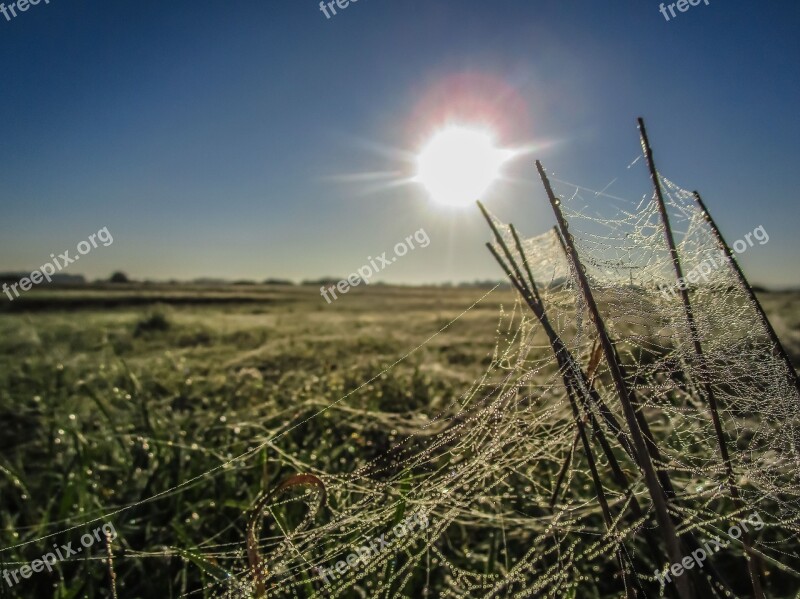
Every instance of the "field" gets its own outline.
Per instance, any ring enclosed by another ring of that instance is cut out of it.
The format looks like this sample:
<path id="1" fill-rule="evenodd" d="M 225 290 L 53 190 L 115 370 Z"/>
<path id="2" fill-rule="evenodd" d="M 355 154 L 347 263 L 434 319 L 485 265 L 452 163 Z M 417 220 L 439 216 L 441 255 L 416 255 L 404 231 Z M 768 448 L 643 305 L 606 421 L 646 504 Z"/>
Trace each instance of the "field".
<path id="1" fill-rule="evenodd" d="M 206 586 L 221 569 L 245 565 L 246 514 L 260 491 L 297 472 L 296 464 L 311 464 L 318 473 L 349 471 L 359 463 L 380 455 L 404 430 L 415 430 L 466 390 L 486 369 L 494 347 L 500 306 L 512 307 L 515 298 L 509 290 L 424 288 L 377 286 L 357 289 L 328 306 L 314 287 L 249 286 L 109 286 L 33 292 L 12 304 L 5 302 L 0 317 L 0 546 L 26 545 L 4 551 L 2 569 L 16 569 L 48 552 L 51 545 L 73 542 L 103 522 L 112 522 L 118 536 L 113 545 L 113 568 L 119 597 L 212 596 Z M 0 580 L 0 597 L 110 597 L 109 571 L 102 542 L 78 558 L 68 559 L 13 586 Z M 764 306 L 796 363 L 800 360 L 800 293 L 763 293 Z M 276 435 L 281 439 L 245 460 L 226 463 Z M 91 525 L 68 528 L 96 518 Z"/>

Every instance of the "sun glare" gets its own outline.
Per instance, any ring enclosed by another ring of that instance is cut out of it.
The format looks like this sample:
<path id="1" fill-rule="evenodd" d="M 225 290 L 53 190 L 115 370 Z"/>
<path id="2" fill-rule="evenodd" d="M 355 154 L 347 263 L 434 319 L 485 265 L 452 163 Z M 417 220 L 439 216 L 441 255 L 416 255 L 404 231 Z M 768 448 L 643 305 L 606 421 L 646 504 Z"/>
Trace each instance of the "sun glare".
<path id="1" fill-rule="evenodd" d="M 497 148 L 492 134 L 484 130 L 453 126 L 436 133 L 418 156 L 416 181 L 424 185 L 433 200 L 438 203 L 451 206 L 467 206 L 482 198 L 492 184 L 500 175 L 502 165 L 515 155 L 513 151 Z"/>

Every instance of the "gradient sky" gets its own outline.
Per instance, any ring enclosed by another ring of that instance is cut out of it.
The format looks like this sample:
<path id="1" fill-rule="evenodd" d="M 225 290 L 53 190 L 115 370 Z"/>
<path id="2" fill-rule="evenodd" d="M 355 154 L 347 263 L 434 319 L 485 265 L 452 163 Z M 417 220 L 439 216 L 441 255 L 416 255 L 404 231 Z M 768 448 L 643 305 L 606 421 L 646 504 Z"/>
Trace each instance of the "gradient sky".
<path id="1" fill-rule="evenodd" d="M 502 146 L 535 145 L 534 155 L 511 164 L 507 174 L 515 181 L 496 185 L 486 199 L 488 206 L 528 235 L 543 232 L 554 223 L 531 162 L 536 157 L 564 178 L 600 190 L 639 153 L 635 117 L 645 116 L 661 172 L 686 187 L 699 189 L 730 242 L 762 224 L 771 240 L 741 256 L 745 271 L 754 282 L 775 286 L 800 286 L 798 180 L 800 125 L 800 5 L 796 1 L 710 0 L 666 23 L 655 0 L 360 0 L 329 20 L 319 11 L 318 0 L 156 1 L 49 0 L 8 21 L 0 15 L 0 203 L 2 207 L 1 270 L 31 270 L 106 225 L 115 239 L 110 247 L 97 249 L 67 272 L 101 278 L 119 268 L 138 278 L 306 278 L 349 273 L 421 227 L 429 234 L 431 246 L 410 253 L 380 275 L 383 281 L 412 283 L 501 278 L 483 244 L 490 236 L 476 209 L 447 210 L 432 204 L 419 186 L 391 184 L 411 175 L 409 157 L 419 148 L 446 107 L 481 108 L 502 116 L 498 126 Z"/>

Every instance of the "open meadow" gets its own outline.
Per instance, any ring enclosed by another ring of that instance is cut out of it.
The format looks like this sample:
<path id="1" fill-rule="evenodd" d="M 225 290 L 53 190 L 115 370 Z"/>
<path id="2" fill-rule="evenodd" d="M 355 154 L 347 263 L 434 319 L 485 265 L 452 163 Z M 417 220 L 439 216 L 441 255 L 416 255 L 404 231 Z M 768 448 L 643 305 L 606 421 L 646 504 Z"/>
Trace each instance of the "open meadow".
<path id="1" fill-rule="evenodd" d="M 206 286 L 130 285 L 48 290 L 29 294 L 0 313 L 0 546 L 31 542 L 3 555 L 2 568 L 16 568 L 48 552 L 51 545 L 73 542 L 99 524 L 111 522 L 116 532 L 113 566 L 119 597 L 213 597 L 208 583 L 245 564 L 246 513 L 260 492 L 301 471 L 321 475 L 350 472 L 381 455 L 407 432 L 443 432 L 446 422 L 426 430 L 430 417 L 450 408 L 484 372 L 493 358 L 501 304 L 509 311 L 516 300 L 510 291 L 473 288 L 425 288 L 374 286 L 358 289 L 328 306 L 314 286 Z M 0 583 L 0 597 L 110 597 L 106 547 L 99 545 L 13 587 Z M 796 362 L 800 356 L 800 293 L 763 293 L 760 299 Z M 534 541 L 524 533 L 507 545 L 506 563 L 513 562 Z M 495 567 L 497 539 L 474 539 L 478 553 L 485 542 L 487 573 Z M 410 580 L 404 593 L 418 598 L 425 581 Z M 240 461 L 226 463 L 278 435 L 278 439 Z M 535 482 L 550 493 L 555 484 L 553 476 Z M 100 517 L 94 526 L 70 527 Z"/>
<path id="2" fill-rule="evenodd" d="M 356 388 L 362 389 L 249 461 L 123 514 L 114 522 L 122 547 L 132 555 L 115 563 L 122 597 L 176 597 L 199 586 L 203 573 L 186 560 L 157 557 L 166 548 L 189 548 L 209 540 L 244 546 L 245 513 L 262 487 L 294 472 L 293 459 L 312 464 L 321 472 L 342 470 L 381 451 L 393 439 L 393 429 L 413 425 L 466 389 L 485 365 L 494 343 L 499 302 L 514 303 L 510 292 L 496 291 L 448 328 L 369 385 L 360 387 L 456 318 L 486 291 L 375 287 L 354 292 L 329 307 L 313 287 L 224 286 L 217 288 L 120 286 L 33 293 L 13 305 L 14 311 L 0 313 L 0 379 L 2 546 L 43 536 L 119 506 L 128 506 L 202 474 L 333 403 Z M 57 597 L 103 597 L 108 586 L 104 569 L 77 563 L 61 563 L 59 576 L 39 576 L 12 590 L 0 584 L 1 596 L 44 596 L 55 584 Z M 47 551 L 51 540 L 68 542 L 70 532 L 4 556 L 7 561 L 29 561 Z"/>

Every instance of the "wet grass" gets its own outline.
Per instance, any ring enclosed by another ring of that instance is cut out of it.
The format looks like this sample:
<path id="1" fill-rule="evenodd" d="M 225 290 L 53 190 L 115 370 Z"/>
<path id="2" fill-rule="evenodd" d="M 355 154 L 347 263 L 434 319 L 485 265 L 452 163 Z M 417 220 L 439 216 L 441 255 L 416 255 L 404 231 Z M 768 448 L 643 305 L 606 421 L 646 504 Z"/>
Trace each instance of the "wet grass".
<path id="1" fill-rule="evenodd" d="M 279 446 L 227 467 L 226 462 L 303 420 L 361 386 L 466 310 L 487 290 L 377 287 L 356 290 L 328 306 L 315 288 L 268 286 L 224 287 L 110 286 L 34 292 L 0 310 L 0 546 L 26 545 L 3 552 L 0 569 L 17 569 L 47 552 L 53 544 L 74 542 L 103 522 L 103 515 L 125 508 L 107 519 L 117 530 L 115 570 L 119 597 L 211 596 L 206 587 L 212 568 L 230 566 L 229 560 L 204 557 L 203 542 L 224 547 L 233 554 L 244 549 L 246 513 L 259 491 L 296 472 L 295 461 L 315 464 L 322 471 L 345 472 L 381 454 L 395 439 L 397 421 L 440 410 L 484 371 L 495 340 L 499 304 L 512 305 L 512 293 L 500 289 L 392 369 L 339 404 L 282 437 Z M 109 574 L 99 544 L 76 559 L 64 561 L 11 587 L 0 579 L 0 597 L 110 597 Z M 798 295 L 768 293 L 764 303 L 795 357 L 799 356 Z M 65 530 L 98 517 L 99 522 Z M 200 476 L 216 468 L 214 477 Z"/>

